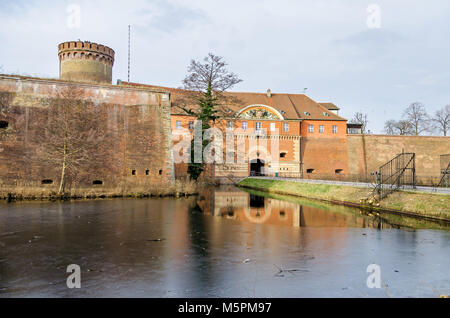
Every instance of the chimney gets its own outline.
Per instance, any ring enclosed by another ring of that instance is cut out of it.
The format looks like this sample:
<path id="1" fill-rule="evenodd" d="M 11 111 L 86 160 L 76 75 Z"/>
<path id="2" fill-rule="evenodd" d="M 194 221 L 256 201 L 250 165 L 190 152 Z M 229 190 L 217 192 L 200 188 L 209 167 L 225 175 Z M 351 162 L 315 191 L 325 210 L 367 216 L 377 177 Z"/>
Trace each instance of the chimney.
<path id="1" fill-rule="evenodd" d="M 270 89 L 268 89 L 266 94 L 268 98 L 271 98 L 272 94 Z"/>

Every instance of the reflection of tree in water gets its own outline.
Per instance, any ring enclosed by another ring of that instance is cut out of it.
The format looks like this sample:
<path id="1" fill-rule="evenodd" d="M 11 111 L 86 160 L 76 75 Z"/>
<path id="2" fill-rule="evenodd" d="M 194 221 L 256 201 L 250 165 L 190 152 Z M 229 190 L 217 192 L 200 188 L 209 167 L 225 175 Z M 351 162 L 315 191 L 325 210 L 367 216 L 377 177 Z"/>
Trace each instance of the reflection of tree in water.
<path id="1" fill-rule="evenodd" d="M 365 228 L 372 228 L 380 230 L 385 229 L 397 229 L 406 228 L 406 227 L 396 224 L 390 222 L 384 218 L 380 216 L 380 214 L 375 212 L 363 210 L 360 210 L 360 214 L 364 216 L 363 218 L 363 222 L 362 227 Z"/>
<path id="2" fill-rule="evenodd" d="M 193 253 L 192 261 L 193 267 L 197 270 L 192 274 L 196 280 L 195 286 L 198 286 L 208 288 L 213 285 L 214 281 L 212 270 L 213 265 L 211 262 L 211 256 L 209 252 L 210 244 L 208 236 L 208 231 L 211 225 L 207 223 L 208 218 L 198 203 L 189 209 L 189 225 L 191 249 Z"/>

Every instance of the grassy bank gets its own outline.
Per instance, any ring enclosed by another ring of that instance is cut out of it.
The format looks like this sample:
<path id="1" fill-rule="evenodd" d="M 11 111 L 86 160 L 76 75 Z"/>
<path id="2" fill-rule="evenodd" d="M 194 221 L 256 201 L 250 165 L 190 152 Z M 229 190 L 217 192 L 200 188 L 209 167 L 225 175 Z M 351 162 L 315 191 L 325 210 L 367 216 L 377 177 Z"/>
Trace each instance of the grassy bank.
<path id="1" fill-rule="evenodd" d="M 187 179 L 185 180 L 178 180 L 172 185 L 150 187 L 140 186 L 130 187 L 125 185 L 114 188 L 97 187 L 85 188 L 78 188 L 70 189 L 63 195 L 58 194 L 56 186 L 49 187 L 24 185 L 12 187 L 4 185 L 0 186 L 0 200 L 6 200 L 7 202 L 27 200 L 25 201 L 42 200 L 80 199 L 113 198 L 136 198 L 159 197 L 180 197 L 194 195 L 198 193 L 199 185 Z"/>
<path id="2" fill-rule="evenodd" d="M 349 205 L 378 210 L 386 210 L 405 214 L 432 218 L 444 220 L 450 220 L 450 196 L 436 194 L 405 192 L 401 191 L 392 194 L 381 202 L 379 206 L 370 206 L 364 202 L 372 193 L 371 189 L 325 184 L 314 184 L 272 180 L 256 179 L 249 178 L 242 181 L 238 184 L 239 186 L 271 193 L 285 194 Z"/>

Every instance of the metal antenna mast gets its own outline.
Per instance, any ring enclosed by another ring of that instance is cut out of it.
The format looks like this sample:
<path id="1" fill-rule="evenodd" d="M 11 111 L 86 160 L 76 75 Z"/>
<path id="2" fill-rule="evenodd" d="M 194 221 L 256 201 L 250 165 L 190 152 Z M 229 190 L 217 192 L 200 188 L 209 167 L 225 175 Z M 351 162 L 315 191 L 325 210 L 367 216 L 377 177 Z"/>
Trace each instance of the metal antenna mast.
<path id="1" fill-rule="evenodd" d="M 130 83 L 130 55 L 131 39 L 131 27 L 129 24 L 128 29 L 128 83 Z"/>

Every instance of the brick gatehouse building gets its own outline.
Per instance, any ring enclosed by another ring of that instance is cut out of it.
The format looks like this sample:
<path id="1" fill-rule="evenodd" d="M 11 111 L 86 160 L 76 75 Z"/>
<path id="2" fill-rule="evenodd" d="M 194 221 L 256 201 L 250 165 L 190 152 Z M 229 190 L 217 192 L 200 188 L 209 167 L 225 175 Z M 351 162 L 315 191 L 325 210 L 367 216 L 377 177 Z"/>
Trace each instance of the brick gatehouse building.
<path id="1" fill-rule="evenodd" d="M 318 103 L 303 94 L 276 94 L 268 90 L 264 93 L 247 93 L 232 92 L 224 93 L 225 100 L 230 101 L 221 107 L 220 118 L 214 125 L 224 131 L 224 139 L 227 130 L 234 131 L 235 144 L 234 151 L 238 152 L 237 145 L 239 138 L 245 145 L 244 162 L 227 164 L 224 156 L 223 163 L 217 164 L 213 170 L 216 177 L 245 177 L 251 175 L 264 175 L 286 177 L 345 175 L 349 173 L 346 142 L 347 132 L 347 120 L 339 116 L 339 108 L 332 103 Z M 173 142 L 177 144 L 178 138 L 176 132 L 183 129 L 193 132 L 194 128 L 195 117 L 188 115 L 183 109 L 194 109 L 196 105 L 179 105 L 184 102 L 185 90 L 133 83 L 123 83 L 135 87 L 144 87 L 163 90 L 170 92 L 171 108 L 171 126 L 174 133 Z M 176 176 L 186 176 L 187 164 L 175 164 Z M 278 149 L 272 149 L 272 139 L 278 140 Z M 323 156 L 328 153 L 333 155 Z"/>

